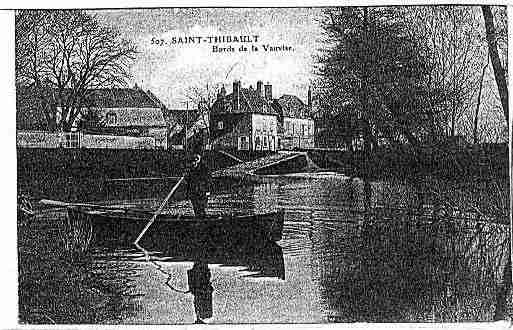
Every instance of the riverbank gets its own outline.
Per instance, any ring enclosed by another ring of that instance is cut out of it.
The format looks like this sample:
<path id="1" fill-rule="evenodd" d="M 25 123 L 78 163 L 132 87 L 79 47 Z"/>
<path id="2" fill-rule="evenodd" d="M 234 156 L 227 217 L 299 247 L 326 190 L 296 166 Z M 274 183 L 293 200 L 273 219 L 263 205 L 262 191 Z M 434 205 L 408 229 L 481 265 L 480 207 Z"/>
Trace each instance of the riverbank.
<path id="1" fill-rule="evenodd" d="M 186 160 L 184 151 L 95 149 L 40 149 L 18 148 L 18 189 L 36 200 L 44 198 L 79 202 L 125 199 L 131 199 L 135 196 L 156 197 L 164 197 L 184 171 Z M 230 181 L 241 181 L 260 182 L 265 181 L 265 175 L 324 170 L 332 171 L 352 177 L 359 177 L 367 180 L 393 178 L 414 179 L 421 177 L 432 176 L 453 181 L 475 179 L 505 182 L 509 182 L 509 164 L 508 147 L 504 144 L 490 144 L 490 145 L 461 148 L 427 150 L 421 155 L 416 155 L 406 147 L 402 150 L 381 149 L 369 154 L 337 150 L 308 150 L 294 153 L 306 156 L 263 168 L 252 174 L 245 170 L 246 165 L 258 164 L 260 160 L 271 159 L 284 154 L 264 154 L 260 152 L 241 152 L 231 156 L 221 152 L 209 151 L 205 153 L 205 160 L 213 172 L 223 169 L 241 169 L 241 171 L 228 171 L 223 177 Z M 176 197 L 183 195 L 182 191 L 177 191 Z"/>
<path id="2" fill-rule="evenodd" d="M 109 192 L 105 181 L 115 179 L 152 178 L 180 177 L 183 173 L 186 165 L 186 155 L 184 151 L 151 150 L 95 149 L 67 149 L 17 148 L 17 167 L 18 191 L 22 191 L 29 195 L 36 200 L 44 198 L 57 199 L 69 201 L 93 201 L 106 199 Z M 221 153 L 214 151 L 209 151 L 204 154 L 205 161 L 212 170 L 227 167 L 237 163 L 233 159 Z M 150 185 L 155 183 L 149 181 Z M 166 186 L 165 190 L 170 191 Z"/>
<path id="3" fill-rule="evenodd" d="M 116 320 L 130 312 L 133 308 L 124 292 L 126 283 L 122 278 L 123 272 L 118 270 L 113 274 L 113 270 L 108 267 L 94 261 L 84 247 L 83 252 L 77 247 L 69 249 L 70 241 L 62 227 L 65 223 L 63 211 L 49 211 L 29 219 L 22 218 L 18 220 L 18 267 L 19 323 L 24 324 L 71 324 L 94 323 L 116 323 Z M 106 280 L 110 278 L 114 276 L 115 280 Z"/>
<path id="4" fill-rule="evenodd" d="M 322 150 L 307 151 L 310 158 L 320 167 L 339 171 L 349 176 L 358 177 L 369 179 L 401 178 L 421 176 L 432 176 L 456 181 L 460 179 L 477 178 L 485 179 L 492 178 L 509 180 L 509 154 L 508 145 L 503 143 L 461 147 L 425 148 L 420 154 L 416 154 L 410 147 L 404 145 L 402 149 L 381 148 L 370 153 L 359 151 Z"/>

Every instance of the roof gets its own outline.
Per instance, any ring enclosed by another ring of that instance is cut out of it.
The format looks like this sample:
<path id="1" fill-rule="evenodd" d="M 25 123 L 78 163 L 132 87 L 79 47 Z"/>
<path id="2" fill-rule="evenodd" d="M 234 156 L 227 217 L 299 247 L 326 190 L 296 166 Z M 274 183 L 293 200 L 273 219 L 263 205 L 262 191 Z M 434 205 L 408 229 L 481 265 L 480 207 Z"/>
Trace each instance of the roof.
<path id="1" fill-rule="evenodd" d="M 88 107 L 107 108 L 162 108 L 162 104 L 152 93 L 148 93 L 141 89 L 137 88 L 112 88 L 108 89 L 93 89 L 89 91 L 86 101 Z"/>
<path id="2" fill-rule="evenodd" d="M 309 118 L 309 110 L 308 106 L 303 103 L 303 101 L 296 96 L 292 95 L 285 94 L 279 98 L 274 100 L 273 105 L 276 109 L 279 114 L 284 117 L 301 118 Z"/>
<path id="3" fill-rule="evenodd" d="M 162 108 L 166 106 L 150 91 L 145 91 L 137 87 L 133 88 L 119 88 L 91 89 L 87 90 L 87 95 L 84 104 L 85 107 L 105 108 Z M 25 99 L 33 98 L 33 87 L 17 86 L 16 92 L 18 98 Z M 64 92 L 63 100 L 60 102 L 65 102 L 69 94 L 69 90 L 67 88 Z M 51 89 L 47 89 L 47 94 L 50 95 Z"/>
<path id="4" fill-rule="evenodd" d="M 98 109 L 100 114 L 105 117 L 108 112 L 116 114 L 116 120 L 106 123 L 106 127 L 128 127 L 141 126 L 146 127 L 151 126 L 166 127 L 166 122 L 163 115 L 164 104 L 150 91 L 146 91 L 136 87 L 134 88 L 125 88 L 91 89 L 88 91 L 84 107 Z M 26 108 L 34 101 L 33 90 L 29 87 L 17 87 L 17 107 L 18 113 L 22 113 L 21 108 Z M 69 90 L 65 90 L 65 95 L 62 99 L 66 100 Z M 26 121 L 20 115 L 20 120 Z M 52 90 L 48 90 L 49 95 Z"/>
<path id="5" fill-rule="evenodd" d="M 217 99 L 213 106 L 218 112 L 243 113 L 257 113 L 261 114 L 278 115 L 274 108 L 269 104 L 267 100 L 258 94 L 257 91 L 251 88 L 240 88 L 240 105 L 238 111 L 234 111 L 232 101 L 233 97 L 233 93 L 227 95 L 223 100 Z"/>

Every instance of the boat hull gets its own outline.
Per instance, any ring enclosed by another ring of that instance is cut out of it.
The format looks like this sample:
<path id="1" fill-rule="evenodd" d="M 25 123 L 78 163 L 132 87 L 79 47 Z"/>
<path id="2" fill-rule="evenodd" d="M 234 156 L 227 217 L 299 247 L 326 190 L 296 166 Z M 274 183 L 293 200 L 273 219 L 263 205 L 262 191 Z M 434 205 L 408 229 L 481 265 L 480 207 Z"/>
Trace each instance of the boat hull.
<path id="1" fill-rule="evenodd" d="M 219 216 L 200 219 L 192 217 L 168 216 L 159 216 L 149 228 L 140 241 L 141 246 L 164 243 L 170 247 L 178 247 L 186 245 L 190 247 L 200 246 L 205 244 L 232 245 L 239 245 L 246 242 L 271 241 L 278 241 L 282 239 L 283 223 L 283 212 L 273 212 L 264 214 L 239 216 Z M 98 245 L 109 245 L 113 244 L 132 245 L 151 217 L 134 217 L 118 216 L 107 213 L 103 214 L 87 214 L 92 226 L 94 243 Z M 76 210 L 70 211 L 72 217 L 74 212 L 81 212 Z"/>

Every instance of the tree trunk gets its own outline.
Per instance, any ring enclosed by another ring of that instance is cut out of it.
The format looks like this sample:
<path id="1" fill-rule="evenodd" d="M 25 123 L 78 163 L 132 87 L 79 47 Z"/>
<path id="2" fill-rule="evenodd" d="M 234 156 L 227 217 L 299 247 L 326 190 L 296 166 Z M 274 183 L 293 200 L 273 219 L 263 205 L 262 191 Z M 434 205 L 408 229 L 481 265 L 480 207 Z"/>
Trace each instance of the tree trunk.
<path id="1" fill-rule="evenodd" d="M 501 64 L 497 48 L 495 27 L 494 25 L 492 12 L 489 6 L 483 5 L 485 6 L 481 6 L 485 23 L 486 32 L 486 36 L 488 44 L 490 58 L 492 63 L 495 79 L 497 84 L 501 102 L 506 122 L 508 124 L 509 120 L 508 111 L 509 111 L 508 104 L 508 91 L 507 82 L 504 69 Z"/>

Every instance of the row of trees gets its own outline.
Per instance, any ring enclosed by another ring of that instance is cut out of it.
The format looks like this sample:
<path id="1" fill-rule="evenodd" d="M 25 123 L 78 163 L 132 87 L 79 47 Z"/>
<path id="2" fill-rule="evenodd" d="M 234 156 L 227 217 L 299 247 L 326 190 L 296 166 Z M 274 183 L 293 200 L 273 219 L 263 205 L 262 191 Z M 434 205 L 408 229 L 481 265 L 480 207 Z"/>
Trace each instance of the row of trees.
<path id="1" fill-rule="evenodd" d="M 331 8 L 325 11 L 321 23 L 324 33 L 323 46 L 317 58 L 317 91 L 321 117 L 331 125 L 326 127 L 329 133 L 338 136 L 350 149 L 359 137 L 363 137 L 364 149 L 371 150 L 377 146 L 380 139 L 386 139 L 390 144 L 401 145 L 406 141 L 419 153 L 423 146 L 439 145 L 458 135 L 465 135 L 470 142 L 476 143 L 492 139 L 507 130 L 508 113 L 507 100 L 507 74 L 504 69 L 507 62 L 507 29 L 505 8 L 446 6 L 425 6 L 421 7 L 353 7 Z M 501 115 L 502 120 L 489 120 Z"/>
<path id="2" fill-rule="evenodd" d="M 135 58 L 137 52 L 135 47 L 131 42 L 122 39 L 117 31 L 109 27 L 102 26 L 94 16 L 79 10 L 58 10 L 54 11 L 32 10 L 21 10 L 15 15 L 16 69 L 16 83 L 19 90 L 28 89 L 27 93 L 33 96 L 34 100 L 32 116 L 39 117 L 44 116 L 45 129 L 69 131 L 88 105 L 88 94 L 91 89 L 125 85 L 131 63 Z"/>

